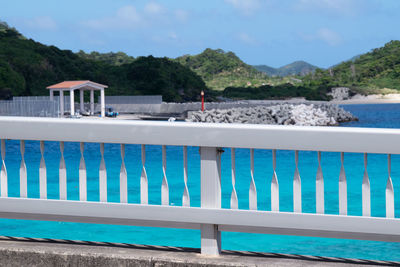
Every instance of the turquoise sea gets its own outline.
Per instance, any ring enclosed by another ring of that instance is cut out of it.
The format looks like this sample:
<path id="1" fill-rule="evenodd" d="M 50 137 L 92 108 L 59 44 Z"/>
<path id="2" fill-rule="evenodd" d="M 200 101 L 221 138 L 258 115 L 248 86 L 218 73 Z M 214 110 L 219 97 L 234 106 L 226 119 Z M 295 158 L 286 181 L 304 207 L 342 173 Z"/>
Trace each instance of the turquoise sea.
<path id="1" fill-rule="evenodd" d="M 187 230 L 125 226 L 48 222 L 0 219 L 0 235 L 95 241 L 120 242 L 141 244 L 194 247 L 200 247 L 200 233 L 196 230 Z M 356 258 L 400 261 L 400 243 L 395 243 L 271 235 L 235 233 L 222 233 L 222 248 L 226 249 Z M 359 117 L 359 122 L 344 123 L 342 127 L 400 128 L 400 104 L 384 104 L 382 105 L 347 105 L 342 107 Z M 371 185 L 372 216 L 385 217 L 385 188 L 387 176 L 387 155 L 370 154 L 368 169 Z M 361 184 L 364 170 L 362 154 L 345 153 L 345 168 L 348 181 L 348 214 L 353 215 L 361 215 Z M 326 213 L 338 215 L 338 180 L 340 168 L 340 153 L 322 153 L 322 166 L 325 182 L 325 203 Z M 302 181 L 303 212 L 315 213 L 315 179 L 317 168 L 317 153 L 300 151 L 299 156 L 299 168 Z M 255 180 L 258 193 L 258 208 L 262 210 L 270 210 L 270 183 L 272 175 L 272 156 L 270 150 L 255 150 Z M 277 171 L 280 187 L 281 211 L 292 211 L 292 182 L 294 171 L 294 151 L 277 151 Z M 182 147 L 167 147 L 167 174 L 170 190 L 170 204 L 180 206 L 183 192 Z M 161 198 L 162 167 L 160 146 L 146 146 L 146 166 L 149 179 L 149 200 L 151 204 L 160 204 Z M 108 200 L 114 202 L 119 202 L 119 171 L 121 162 L 119 145 L 105 144 L 105 157 L 108 179 Z M 139 203 L 139 184 L 141 167 L 140 156 L 140 145 L 126 145 L 126 161 L 128 176 L 129 203 Z M 248 209 L 248 192 L 250 181 L 250 165 L 249 150 L 239 148 L 236 152 L 237 188 L 240 209 Z M 78 172 L 80 156 L 79 143 L 65 143 L 65 157 L 67 169 L 68 199 L 78 200 Z M 85 144 L 85 156 L 88 173 L 88 201 L 99 201 L 98 184 L 98 171 L 100 160 L 99 144 Z M 25 158 L 28 171 L 28 198 L 39 198 L 38 171 L 40 159 L 39 142 L 27 141 Z M 45 157 L 48 175 L 48 190 L 49 198 L 58 199 L 58 168 L 60 157 L 58 142 L 45 142 Z M 6 141 L 6 163 L 9 179 L 9 196 L 19 197 L 19 166 L 20 162 L 19 141 Z M 188 152 L 189 175 L 188 184 L 192 206 L 200 206 L 200 159 L 197 147 L 189 147 Z M 222 157 L 222 206 L 229 209 L 230 194 L 232 189 L 230 171 L 230 151 L 227 147 Z M 392 155 L 392 176 L 395 194 L 395 217 L 400 218 L 400 155 Z"/>

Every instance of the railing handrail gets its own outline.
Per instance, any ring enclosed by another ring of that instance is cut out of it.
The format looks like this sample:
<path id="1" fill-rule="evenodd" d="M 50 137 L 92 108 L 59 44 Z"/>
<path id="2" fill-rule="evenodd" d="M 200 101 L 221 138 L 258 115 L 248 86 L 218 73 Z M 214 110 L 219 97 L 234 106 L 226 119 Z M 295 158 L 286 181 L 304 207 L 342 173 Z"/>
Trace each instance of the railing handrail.
<path id="1" fill-rule="evenodd" d="M 367 239 L 377 241 L 388 241 L 399 242 L 400 238 L 399 220 L 387 218 L 354 216 L 345 216 L 325 214 L 315 214 L 283 212 L 222 209 L 199 207 L 185 207 L 133 204 L 126 205 L 121 203 L 89 202 L 66 200 L 52 200 L 7 198 L 1 200 L 2 205 L 0 214 L 0 218 L 25 219 L 89 223 L 129 225 L 194 229 L 199 229 L 201 224 L 214 224 L 218 225 L 219 230 L 254 233 L 285 234 L 341 238 Z"/>
<path id="2" fill-rule="evenodd" d="M 103 223 L 200 229 L 201 235 L 201 250 L 202 254 L 219 255 L 221 248 L 221 231 L 230 231 L 343 238 L 400 242 L 399 219 L 395 217 L 394 190 L 391 175 L 391 154 L 399 154 L 400 130 L 396 129 L 322 127 L 195 123 L 82 119 L 29 118 L 18 117 L 0 117 L 1 160 L 0 181 L 0 217 L 4 218 Z M 371 217 L 371 189 L 367 166 L 368 153 L 387 153 L 387 177 L 385 190 L 386 218 Z M 362 216 L 348 216 L 348 191 L 343 152 L 353 152 L 364 153 L 364 171 L 362 185 Z M 324 181 L 322 172 L 320 151 L 341 152 L 340 159 L 341 163 L 338 186 L 339 215 L 325 215 Z M 317 151 L 318 167 L 315 182 L 315 192 L 316 214 L 302 213 L 302 194 L 301 181 L 298 165 L 298 150 Z M 270 185 L 271 211 L 259 210 L 257 203 L 257 192 L 254 176 L 254 149 L 272 149 L 272 162 L 273 172 Z M 276 149 L 294 150 L 295 168 L 293 179 L 293 212 L 280 212 L 279 179 L 276 173 Z M 170 207 L 169 188 L 166 169 L 167 165 L 166 148 L 170 146 L 183 146 L 183 178 L 185 189 L 182 198 L 182 207 Z M 147 145 L 162 145 L 162 162 L 161 205 L 149 205 L 149 186 L 145 162 Z M 250 163 L 249 210 L 238 209 L 238 200 L 235 183 L 236 179 L 235 148 L 245 148 L 250 150 Z M 128 203 L 128 176 L 125 164 L 125 144 L 141 144 L 140 204 Z M 104 157 L 104 143 L 120 143 L 121 163 L 119 181 L 113 178 L 113 182 L 119 182 L 120 203 L 108 203 L 107 171 Z M 67 200 L 68 183 L 64 152 L 64 141 L 80 142 L 79 187 L 79 201 Z M 59 183 L 59 200 L 47 200 L 47 171 L 44 154 L 45 141 L 58 141 L 60 146 Z M 85 142 L 100 143 L 99 186 L 99 201 L 87 201 L 87 172 L 84 153 Z M 39 189 L 40 199 L 27 198 L 28 183 L 25 159 L 25 140 L 40 141 Z M 20 198 L 8 197 L 8 178 L 6 164 L 6 139 L 20 140 Z M 187 146 L 200 147 L 200 207 L 191 207 L 187 185 Z M 221 166 L 221 147 L 231 148 L 231 172 L 232 178 L 231 209 L 222 209 Z"/>
<path id="3" fill-rule="evenodd" d="M 111 143 L 187 146 L 247 148 L 263 149 L 301 150 L 343 152 L 400 154 L 400 150 L 395 144 L 400 143 L 400 129 L 327 127 L 300 126 L 260 125 L 236 124 L 190 123 L 173 122 L 143 121 L 81 119 L 45 118 L 19 117 L 0 117 L 0 139 L 51 141 Z"/>

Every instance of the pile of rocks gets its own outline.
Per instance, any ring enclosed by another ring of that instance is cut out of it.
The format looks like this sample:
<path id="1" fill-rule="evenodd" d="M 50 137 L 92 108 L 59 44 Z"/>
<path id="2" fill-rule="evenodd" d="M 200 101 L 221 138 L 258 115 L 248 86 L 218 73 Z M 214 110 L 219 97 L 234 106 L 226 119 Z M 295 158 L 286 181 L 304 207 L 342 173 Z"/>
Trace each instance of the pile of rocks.
<path id="1" fill-rule="evenodd" d="M 347 87 L 336 87 L 332 88 L 330 93 L 326 94 L 332 97 L 332 100 L 337 101 L 349 99 L 350 95 L 350 89 Z"/>
<path id="2" fill-rule="evenodd" d="M 244 108 L 217 109 L 207 110 L 203 112 L 197 111 L 189 112 L 186 121 L 191 122 L 229 123 L 269 124 L 286 125 L 320 126 L 337 125 L 341 122 L 356 120 L 358 119 L 350 113 L 335 105 L 329 104 L 293 104 L 283 103 L 283 104 L 267 106 L 260 106 Z"/>

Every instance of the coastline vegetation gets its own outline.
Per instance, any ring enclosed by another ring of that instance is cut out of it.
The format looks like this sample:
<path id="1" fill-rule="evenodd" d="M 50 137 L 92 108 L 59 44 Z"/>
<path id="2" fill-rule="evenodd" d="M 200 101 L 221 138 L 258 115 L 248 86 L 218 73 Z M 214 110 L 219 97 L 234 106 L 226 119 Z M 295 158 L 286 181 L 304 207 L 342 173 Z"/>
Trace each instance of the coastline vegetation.
<path id="1" fill-rule="evenodd" d="M 304 98 L 308 100 L 330 100 L 330 96 L 327 95 L 330 89 L 330 87 L 322 85 L 313 85 L 312 87 L 308 86 L 300 85 L 294 85 L 289 83 L 273 86 L 269 85 L 265 85 L 258 87 L 228 87 L 223 91 L 222 96 L 226 98 L 235 99 L 257 99 L 261 100 L 266 99 L 277 99 L 300 98 Z"/>

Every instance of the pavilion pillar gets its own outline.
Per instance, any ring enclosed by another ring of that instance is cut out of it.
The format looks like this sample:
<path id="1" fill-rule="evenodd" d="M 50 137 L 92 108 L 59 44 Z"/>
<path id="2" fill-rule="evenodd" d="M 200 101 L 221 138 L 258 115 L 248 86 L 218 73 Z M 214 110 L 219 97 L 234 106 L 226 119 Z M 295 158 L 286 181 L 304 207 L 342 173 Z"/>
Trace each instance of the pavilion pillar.
<path id="1" fill-rule="evenodd" d="M 100 91 L 101 103 L 101 117 L 105 117 L 105 98 L 104 89 L 103 87 Z"/>
<path id="2" fill-rule="evenodd" d="M 60 114 L 62 118 L 64 115 L 64 95 L 63 90 L 58 91 L 60 92 L 59 96 L 60 104 L 59 102 L 60 106 Z"/>
<path id="3" fill-rule="evenodd" d="M 93 115 L 94 115 L 94 90 L 91 89 L 90 92 L 90 114 Z"/>
<path id="4" fill-rule="evenodd" d="M 80 89 L 80 113 L 83 114 L 84 110 L 84 93 L 83 89 Z"/>
<path id="5" fill-rule="evenodd" d="M 50 91 L 50 100 L 53 101 L 54 99 L 54 93 L 53 89 L 48 90 Z"/>
<path id="6" fill-rule="evenodd" d="M 74 90 L 70 90 L 70 114 L 71 116 L 75 115 L 74 99 Z"/>

